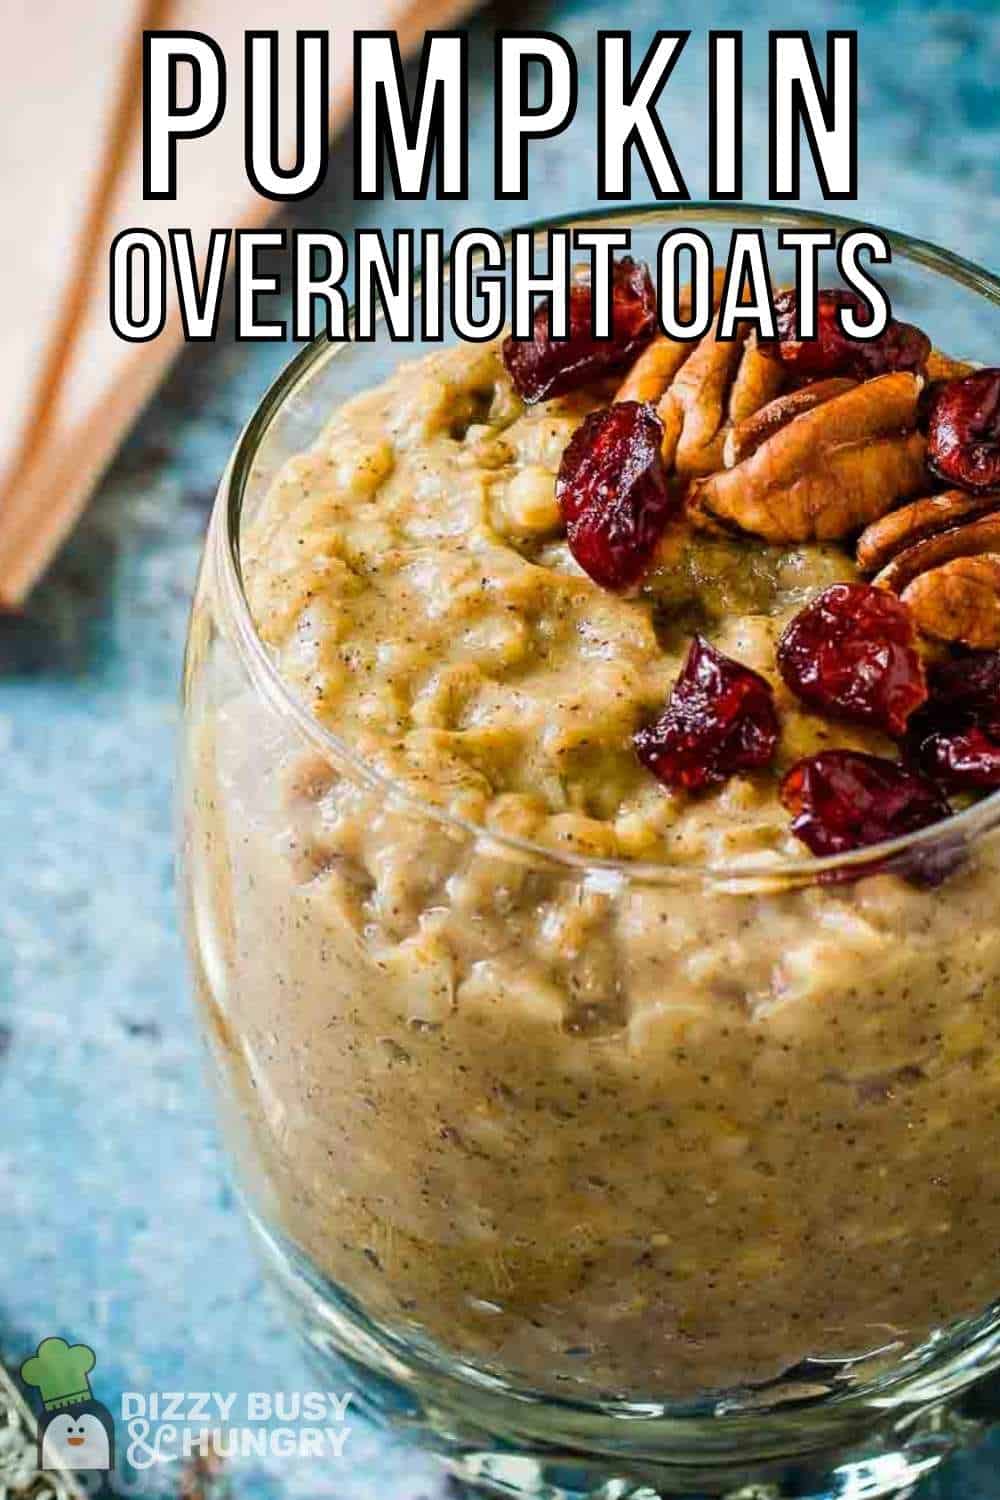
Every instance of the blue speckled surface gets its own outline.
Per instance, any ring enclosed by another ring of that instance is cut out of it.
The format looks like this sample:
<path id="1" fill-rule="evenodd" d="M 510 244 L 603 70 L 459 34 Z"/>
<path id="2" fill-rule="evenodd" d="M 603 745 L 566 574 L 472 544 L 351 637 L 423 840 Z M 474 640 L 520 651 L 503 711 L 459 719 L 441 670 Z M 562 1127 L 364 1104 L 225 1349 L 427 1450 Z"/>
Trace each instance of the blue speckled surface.
<path id="1" fill-rule="evenodd" d="M 94 1389 L 113 1406 L 121 1389 L 294 1389 L 311 1384 L 262 1286 L 226 1183 L 188 998 L 172 892 L 171 788 L 177 681 L 189 595 L 213 489 L 236 432 L 289 352 L 279 347 L 235 345 L 224 333 L 217 347 L 189 350 L 121 453 L 85 520 L 22 619 L 0 624 L 0 1093 L 0 1349 L 17 1361 L 46 1334 L 60 1332 L 94 1343 L 100 1354 Z M 949 244 L 996 269 L 1000 174 L 1000 14 L 993 0 L 926 5 L 828 0 L 779 4 L 634 1 L 628 14 L 638 45 L 657 24 L 693 27 L 693 38 L 663 99 L 667 123 L 691 192 L 705 194 L 704 25 L 746 29 L 746 196 L 766 195 L 766 26 L 860 29 L 862 141 L 859 214 Z M 593 196 L 593 37 L 597 26 L 622 24 L 622 9 L 606 0 L 550 0 L 489 11 L 474 24 L 475 54 L 483 63 L 472 99 L 473 203 L 467 205 L 354 205 L 350 195 L 350 141 L 339 144 L 322 198 L 298 209 L 299 221 L 349 231 L 356 225 L 503 223 L 588 206 Z M 489 30 L 514 21 L 561 31 L 576 46 L 582 70 L 578 125 L 539 151 L 530 203 L 495 207 L 488 198 L 492 119 L 487 68 Z M 329 1491 L 341 1500 L 413 1500 L 440 1495 L 434 1470 L 420 1458 L 357 1428 Z M 927 1490 L 928 1499 L 979 1500 L 1000 1494 L 1000 1438 L 953 1463 Z M 319 1494 L 310 1466 L 285 1462 L 277 1473 L 247 1468 L 236 1483 L 241 1496 Z M 820 202 L 811 181 L 804 201 Z"/>

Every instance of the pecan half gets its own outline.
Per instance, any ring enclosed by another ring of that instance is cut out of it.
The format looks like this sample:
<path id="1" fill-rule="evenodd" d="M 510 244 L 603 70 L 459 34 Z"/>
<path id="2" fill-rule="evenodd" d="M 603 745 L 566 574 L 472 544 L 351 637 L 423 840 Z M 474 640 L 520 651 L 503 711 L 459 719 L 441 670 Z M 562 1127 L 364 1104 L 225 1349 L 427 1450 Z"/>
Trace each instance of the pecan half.
<path id="1" fill-rule="evenodd" d="M 648 346 L 634 363 L 613 397 L 616 403 L 631 401 L 657 403 L 691 352 L 692 344 L 660 335 Z"/>
<path id="2" fill-rule="evenodd" d="M 779 365 L 761 355 L 754 336 L 744 337 L 738 333 L 732 341 L 720 341 L 714 328 L 707 333 L 680 368 L 656 408 L 665 429 L 664 457 L 682 477 L 710 474 L 722 466 L 725 441 L 734 425 L 747 420 L 759 407 L 770 402 L 784 384 L 785 376 Z"/>
<path id="3" fill-rule="evenodd" d="M 720 341 L 714 324 L 700 340 L 691 341 L 658 336 L 639 357 L 615 394 L 615 402 L 635 400 L 655 403 L 664 429 L 663 460 L 681 476 L 706 475 L 721 466 L 723 445 L 728 431 L 778 394 L 787 379 L 779 364 L 765 357 L 745 327 L 737 330 L 734 340 Z M 717 307 L 724 277 L 716 272 L 713 305 Z M 690 306 L 690 290 L 685 287 L 681 300 L 682 308 Z"/>
<path id="4" fill-rule="evenodd" d="M 931 570 L 960 557 L 968 557 L 1000 552 L 1000 514 L 990 514 L 931 536 L 906 548 L 890 561 L 874 578 L 875 583 L 901 594 L 915 579 Z"/>
<path id="5" fill-rule="evenodd" d="M 850 378 L 834 377 L 789 392 L 761 406 L 745 417 L 736 419 L 725 440 L 723 454 L 725 466 L 730 468 L 746 459 L 776 432 L 796 417 L 832 398 L 854 388 L 856 382 Z M 775 362 L 762 355 L 758 355 L 759 359 L 773 367 Z"/>
<path id="6" fill-rule="evenodd" d="M 614 402 L 635 401 L 658 403 L 679 369 L 697 345 L 697 341 L 671 337 L 660 332 L 634 362 L 614 396 Z M 691 311 L 691 286 L 686 285 L 681 288 L 679 296 L 679 315 L 687 318 Z M 725 269 L 715 270 L 713 281 L 713 310 L 717 308 L 725 279 Z"/>
<path id="7" fill-rule="evenodd" d="M 910 372 L 897 372 L 868 380 L 792 418 L 739 464 L 691 484 L 688 512 L 697 523 L 722 522 L 775 543 L 841 539 L 890 510 L 899 499 L 915 494 L 925 485 L 924 440 L 915 427 L 921 380 Z"/>
<path id="8" fill-rule="evenodd" d="M 932 534 L 898 552 L 876 577 L 875 582 L 899 595 L 908 607 L 918 628 L 933 639 L 988 652 L 1000 648 L 1000 513 L 995 512 Z"/>
<path id="9" fill-rule="evenodd" d="M 772 402 L 784 385 L 784 373 L 774 360 L 769 358 L 762 352 L 755 334 L 751 334 L 744 347 L 744 352 L 734 379 L 728 405 L 728 420 L 735 427 L 749 420 L 763 407 Z"/>
<path id="10" fill-rule="evenodd" d="M 857 562 L 862 572 L 873 573 L 885 567 L 892 559 L 911 545 L 995 510 L 1000 510 L 1000 492 L 977 496 L 953 489 L 936 495 L 920 498 L 890 513 L 871 524 L 862 534 L 857 543 Z"/>
<path id="11" fill-rule="evenodd" d="M 1000 552 L 957 558 L 917 577 L 902 593 L 902 600 L 909 608 L 917 626 L 926 636 L 952 644 L 961 644 L 977 650 L 991 650 L 1000 647 Z"/>
<path id="12" fill-rule="evenodd" d="M 695 475 L 712 473 L 721 466 L 728 398 L 743 354 L 743 340 L 738 336 L 732 340 L 719 341 L 714 325 L 682 365 L 657 408 L 667 430 L 676 425 L 678 414 L 680 423 L 672 464 L 679 475 Z"/>
<path id="13" fill-rule="evenodd" d="M 933 347 L 926 361 L 926 375 L 928 384 L 938 381 L 960 378 L 973 372 L 975 366 L 963 361 L 954 359 Z"/>

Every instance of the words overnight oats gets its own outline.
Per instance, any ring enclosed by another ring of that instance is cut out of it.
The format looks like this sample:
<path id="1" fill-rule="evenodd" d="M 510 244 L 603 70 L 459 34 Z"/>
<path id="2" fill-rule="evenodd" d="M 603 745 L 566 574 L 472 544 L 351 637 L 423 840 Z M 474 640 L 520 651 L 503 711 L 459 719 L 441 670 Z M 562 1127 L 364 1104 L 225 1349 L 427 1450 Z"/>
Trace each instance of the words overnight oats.
<path id="1" fill-rule="evenodd" d="M 851 292 L 821 292 L 816 339 L 797 340 L 795 295 L 776 293 L 777 338 L 663 337 L 646 267 L 626 258 L 615 267 L 613 339 L 592 340 L 588 283 L 573 284 L 568 338 L 552 341 L 543 307 L 531 341 L 458 346 L 413 363 L 335 412 L 320 441 L 285 464 L 242 542 L 241 566 L 255 626 L 287 689 L 316 727 L 309 742 L 257 694 L 237 690 L 199 726 L 191 838 L 213 939 L 199 958 L 201 986 L 227 1080 L 234 1135 L 254 1160 L 258 1211 L 312 1265 L 383 1327 L 535 1389 L 619 1396 L 692 1395 L 777 1379 L 812 1359 L 869 1371 L 991 1304 L 1000 1289 L 1000 1005 L 999 851 L 966 835 L 970 806 L 1000 785 L 1000 370 L 968 367 L 936 350 L 920 329 L 894 319 L 875 340 L 848 337 L 841 315 L 865 312 Z"/>

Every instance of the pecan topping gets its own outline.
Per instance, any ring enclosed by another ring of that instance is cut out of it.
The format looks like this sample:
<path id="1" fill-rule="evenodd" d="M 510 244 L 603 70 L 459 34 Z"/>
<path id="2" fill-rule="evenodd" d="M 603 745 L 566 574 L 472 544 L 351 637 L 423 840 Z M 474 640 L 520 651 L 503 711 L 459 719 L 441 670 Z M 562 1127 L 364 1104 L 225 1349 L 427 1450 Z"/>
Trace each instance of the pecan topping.
<path id="1" fill-rule="evenodd" d="M 1000 514 L 990 514 L 929 537 L 910 546 L 893 558 L 877 575 L 873 582 L 900 594 L 918 577 L 934 568 L 958 558 L 1000 551 Z"/>
<path id="2" fill-rule="evenodd" d="M 662 397 L 680 368 L 696 346 L 696 341 L 671 337 L 660 332 L 634 362 L 613 398 L 615 402 L 635 401 L 657 403 Z M 682 318 L 690 317 L 691 309 L 691 285 L 684 285 L 679 293 L 679 312 Z M 715 271 L 713 279 L 713 310 L 717 307 L 725 279 L 725 271 L 721 268 Z"/>
<path id="3" fill-rule="evenodd" d="M 753 336 L 721 342 L 713 328 L 696 346 L 660 398 L 657 410 L 665 430 L 664 459 L 683 477 L 708 474 L 721 467 L 725 441 L 733 426 L 747 420 L 759 407 L 771 401 L 784 383 L 784 374 L 774 361 L 764 359 Z"/>
<path id="4" fill-rule="evenodd" d="M 816 382 L 782 395 L 753 411 L 750 415 L 736 420 L 726 438 L 723 454 L 726 468 L 730 468 L 746 459 L 776 432 L 797 416 L 812 409 L 835 396 L 854 388 L 856 382 L 848 378 L 836 377 Z M 773 366 L 775 362 L 759 354 L 759 359 Z"/>
<path id="5" fill-rule="evenodd" d="M 940 381 L 946 381 L 963 377 L 973 372 L 974 366 L 966 362 L 952 358 L 933 347 L 928 356 L 926 366 L 926 376 L 929 384 Z"/>
<path id="6" fill-rule="evenodd" d="M 1000 509 L 1000 492 L 975 497 L 959 490 L 949 490 L 940 494 L 922 498 L 910 503 L 872 523 L 862 534 L 857 543 L 857 562 L 863 572 L 876 572 L 883 568 L 898 554 L 911 545 L 986 513 Z"/>
<path id="7" fill-rule="evenodd" d="M 931 638 L 976 649 L 1000 648 L 1000 511 L 997 507 L 1000 497 L 993 496 L 994 511 L 975 518 L 975 501 L 964 496 L 972 508 L 964 513 L 974 517 L 961 524 L 961 508 L 950 495 L 937 497 L 958 523 L 903 546 L 879 572 L 874 582 L 900 595 L 921 631 Z M 899 512 L 904 539 L 914 533 L 907 530 L 905 512 Z M 906 509 L 912 511 L 932 505 L 928 499 Z M 870 539 L 866 555 L 874 552 Z"/>
<path id="8" fill-rule="evenodd" d="M 754 336 L 742 328 L 731 341 L 720 341 L 714 325 L 698 342 L 658 336 L 637 359 L 614 396 L 617 403 L 631 400 L 655 403 L 664 429 L 663 461 L 682 476 L 709 474 L 721 466 L 723 445 L 728 431 L 774 398 L 785 384 L 785 373 L 775 361 L 764 356 Z M 717 271 L 714 286 L 714 306 L 718 304 L 724 277 Z M 690 290 L 685 288 L 681 298 L 682 310 L 690 305 Z"/>
<path id="9" fill-rule="evenodd" d="M 680 475 L 709 474 L 720 467 L 722 459 L 723 429 L 727 411 L 727 401 L 743 352 L 743 341 L 738 337 L 722 343 L 712 327 L 681 367 L 657 408 L 667 433 L 680 422 L 673 458 L 673 466 Z"/>
<path id="10" fill-rule="evenodd" d="M 744 352 L 734 379 L 729 401 L 728 416 L 734 427 L 747 421 L 764 406 L 772 402 L 784 384 L 784 374 L 773 359 L 768 358 L 762 351 L 755 334 L 751 334 L 745 345 Z"/>
<path id="11" fill-rule="evenodd" d="M 692 345 L 681 340 L 660 335 L 648 346 L 634 363 L 616 392 L 614 399 L 616 403 L 631 401 L 654 403 L 658 402 L 691 351 Z"/>
<path id="12" fill-rule="evenodd" d="M 721 521 L 774 543 L 840 539 L 889 511 L 899 499 L 913 495 L 926 484 L 923 438 L 915 429 L 920 380 L 909 372 L 897 372 L 868 380 L 794 417 L 733 468 L 716 472 L 692 485 L 689 495 L 689 513 L 702 524 Z"/>
<path id="13" fill-rule="evenodd" d="M 908 606 L 917 626 L 928 636 L 951 644 L 960 643 L 975 649 L 995 649 L 1000 647 L 1000 552 L 956 558 L 917 577 L 903 592 L 902 601 Z"/>

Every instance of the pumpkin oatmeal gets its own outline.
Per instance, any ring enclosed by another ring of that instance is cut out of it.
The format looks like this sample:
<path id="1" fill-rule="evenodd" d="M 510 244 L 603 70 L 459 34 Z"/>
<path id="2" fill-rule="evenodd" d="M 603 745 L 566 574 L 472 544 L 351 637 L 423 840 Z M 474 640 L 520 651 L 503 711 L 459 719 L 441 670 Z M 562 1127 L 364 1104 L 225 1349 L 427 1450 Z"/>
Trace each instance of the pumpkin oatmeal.
<path id="1" fill-rule="evenodd" d="M 195 882 L 218 938 L 199 954 L 200 985 L 229 1082 L 234 1135 L 253 1156 L 264 1218 L 378 1322 L 536 1389 L 630 1396 L 691 1395 L 775 1379 L 811 1358 L 875 1368 L 992 1302 L 1000 1287 L 1000 1213 L 991 1166 L 1000 1148 L 1000 929 L 989 919 L 1000 873 L 996 843 L 946 838 L 831 881 L 800 874 L 812 854 L 843 854 L 936 824 L 1000 782 L 1000 674 L 989 651 L 1000 586 L 987 566 L 981 607 L 949 575 L 932 596 L 933 569 L 993 556 L 952 531 L 996 524 L 981 487 L 968 503 L 929 468 L 922 403 L 930 343 L 903 324 L 858 354 L 823 303 L 818 350 L 741 338 L 681 347 L 654 332 L 641 271 L 628 263 L 626 337 L 607 354 L 562 359 L 540 323 L 533 347 L 462 346 L 413 363 L 335 412 L 320 442 L 287 464 L 243 541 L 242 568 L 254 623 L 287 689 L 339 743 L 304 737 L 258 695 L 238 690 L 205 721 L 196 756 L 191 842 Z M 933 539 L 928 563 L 903 564 L 899 589 L 871 575 Z"/>

